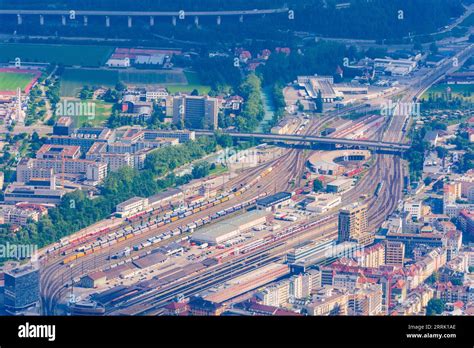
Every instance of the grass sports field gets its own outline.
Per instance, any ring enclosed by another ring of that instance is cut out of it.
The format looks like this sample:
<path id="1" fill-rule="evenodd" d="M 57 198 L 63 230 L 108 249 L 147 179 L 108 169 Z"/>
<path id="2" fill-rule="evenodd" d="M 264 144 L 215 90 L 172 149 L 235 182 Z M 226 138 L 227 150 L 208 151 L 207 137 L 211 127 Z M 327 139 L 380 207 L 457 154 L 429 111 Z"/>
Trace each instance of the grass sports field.
<path id="1" fill-rule="evenodd" d="M 80 125 L 78 126 L 82 126 L 85 124 L 89 124 L 94 127 L 101 126 L 105 125 L 112 112 L 113 104 L 102 101 L 95 101 L 95 115 L 93 118 L 89 117 L 79 117 L 79 121 Z"/>
<path id="2" fill-rule="evenodd" d="M 188 93 L 192 92 L 195 89 L 197 89 L 200 95 L 208 94 L 210 90 L 210 86 L 202 85 L 198 76 L 196 72 L 184 72 L 187 82 L 185 85 L 165 85 L 170 93 L 175 93 L 179 92 Z"/>
<path id="3" fill-rule="evenodd" d="M 34 77 L 34 74 L 17 73 L 9 72 L 0 72 L 0 91 L 15 91 L 19 86 L 23 91 L 27 85 L 31 82 Z"/>
<path id="4" fill-rule="evenodd" d="M 196 73 L 167 70 L 148 70 L 144 71 L 140 70 L 121 70 L 99 69 L 86 69 L 66 68 L 63 74 L 61 82 L 61 95 L 64 97 L 76 97 L 84 85 L 91 86 L 113 87 L 120 81 L 127 85 L 141 86 L 146 85 L 159 85 L 164 86 L 172 93 L 182 92 L 189 93 L 195 89 L 201 94 L 207 94 L 211 88 L 201 84 Z"/>
<path id="5" fill-rule="evenodd" d="M 118 83 L 118 71 L 114 70 L 90 69 L 82 69 L 66 68 L 62 76 L 60 92 L 61 96 L 68 97 L 77 97 L 83 86 L 87 85 L 90 87 L 94 86 L 113 87 Z"/>
<path id="6" fill-rule="evenodd" d="M 0 62 L 14 61 L 16 57 L 20 58 L 22 62 L 38 62 L 62 64 L 67 66 L 76 65 L 91 67 L 97 67 L 104 64 L 113 51 L 112 47 L 101 46 L 63 45 L 52 44 L 0 43 Z"/>
<path id="7" fill-rule="evenodd" d="M 163 85 L 170 84 L 186 84 L 186 77 L 181 71 L 161 70 L 152 71 L 130 70 L 119 70 L 119 79 L 125 84 L 136 85 L 159 84 Z"/>
<path id="8" fill-rule="evenodd" d="M 92 109 L 96 112 L 92 115 L 75 115 L 77 116 L 66 115 L 72 117 L 75 127 L 80 127 L 88 124 L 94 127 L 103 126 L 106 122 L 110 116 L 112 112 L 113 104 L 105 102 L 101 100 L 82 100 L 75 98 L 66 98 L 61 100 L 62 102 L 67 101 L 67 103 L 95 103 L 94 109 Z M 86 109 L 90 110 L 88 106 Z M 62 114 L 57 116 L 63 116 Z"/>

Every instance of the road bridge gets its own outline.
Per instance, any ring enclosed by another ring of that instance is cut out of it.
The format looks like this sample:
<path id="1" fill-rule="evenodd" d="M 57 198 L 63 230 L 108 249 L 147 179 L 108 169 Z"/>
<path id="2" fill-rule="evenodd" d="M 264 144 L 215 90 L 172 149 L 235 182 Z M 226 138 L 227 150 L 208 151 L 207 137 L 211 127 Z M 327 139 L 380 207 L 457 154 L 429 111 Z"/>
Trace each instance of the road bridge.
<path id="1" fill-rule="evenodd" d="M 364 148 L 380 150 L 386 150 L 403 152 L 410 149 L 410 145 L 392 142 L 388 142 L 368 140 L 337 138 L 302 135 L 287 135 L 264 133 L 253 133 L 231 132 L 226 132 L 222 134 L 226 134 L 232 137 L 262 139 L 278 141 L 285 141 L 304 142 L 316 144 L 330 144 Z M 209 136 L 215 133 L 211 131 L 195 131 L 197 136 Z"/>
<path id="2" fill-rule="evenodd" d="M 177 24 L 177 19 L 183 20 L 188 17 L 193 18 L 197 26 L 199 23 L 199 17 L 215 17 L 219 26 L 223 17 L 228 17 L 235 16 L 239 17 L 239 21 L 243 22 L 244 16 L 254 16 L 259 15 L 261 16 L 286 13 L 290 10 L 287 8 L 276 8 L 274 9 L 259 9 L 247 10 L 225 11 L 188 11 L 184 10 L 174 11 L 105 11 L 83 10 L 76 10 L 72 9 L 68 10 L 0 10 L 0 15 L 12 15 L 17 17 L 17 25 L 23 25 L 23 16 L 38 16 L 40 25 L 45 25 L 45 16 L 57 16 L 61 17 L 62 25 L 66 25 L 68 20 L 76 20 L 78 17 L 83 18 L 84 26 L 87 26 L 89 17 L 104 17 L 106 26 L 109 27 L 111 24 L 110 17 L 128 17 L 128 27 L 132 27 L 132 19 L 135 17 L 148 17 L 150 25 L 153 26 L 155 17 L 171 17 L 173 26 Z"/>

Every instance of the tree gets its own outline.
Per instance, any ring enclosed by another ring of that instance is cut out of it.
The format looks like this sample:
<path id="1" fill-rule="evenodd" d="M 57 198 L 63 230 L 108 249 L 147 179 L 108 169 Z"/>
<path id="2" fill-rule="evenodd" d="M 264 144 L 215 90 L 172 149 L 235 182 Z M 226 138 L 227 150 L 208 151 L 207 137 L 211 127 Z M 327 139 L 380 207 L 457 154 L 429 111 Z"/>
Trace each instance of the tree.
<path id="1" fill-rule="evenodd" d="M 119 82 L 115 85 L 115 89 L 120 92 L 121 91 L 125 90 L 126 89 L 126 85 L 124 83 L 120 82 Z"/>
<path id="2" fill-rule="evenodd" d="M 429 300 L 426 311 L 426 315 L 430 316 L 431 315 L 441 314 L 444 310 L 445 302 L 441 299 L 436 299 L 432 298 L 434 299 Z"/>
<path id="3" fill-rule="evenodd" d="M 259 77 L 253 73 L 248 75 L 239 87 L 239 92 L 245 100 L 242 112 L 236 118 L 236 125 L 239 130 L 246 131 L 251 131 L 258 126 L 258 123 L 264 118 L 264 110 L 261 95 L 261 81 Z"/>
<path id="4" fill-rule="evenodd" d="M 460 279 L 456 278 L 454 279 L 452 279 L 451 282 L 454 286 L 459 286 L 463 285 L 463 283 Z"/>
<path id="5" fill-rule="evenodd" d="M 88 86 L 84 86 L 82 90 L 80 92 L 80 99 L 84 100 L 87 99 L 91 99 L 93 96 L 94 90 L 89 88 Z"/>
<path id="6" fill-rule="evenodd" d="M 37 142 L 41 139 L 40 138 L 37 132 L 35 131 L 34 131 L 31 138 L 31 142 Z"/>
<path id="7" fill-rule="evenodd" d="M 195 60 L 193 63 L 193 68 L 197 73 L 202 84 L 211 86 L 211 93 L 209 94 L 216 95 L 222 93 L 228 93 L 232 90 L 236 90 L 241 81 L 241 76 L 239 68 L 234 65 L 233 57 L 215 57 L 211 58 L 207 57 L 203 57 Z"/>
<path id="8" fill-rule="evenodd" d="M 318 179 L 315 179 L 313 182 L 313 191 L 316 192 L 320 192 L 324 189 L 322 181 Z"/>
<path id="9" fill-rule="evenodd" d="M 300 100 L 299 99 L 296 103 L 297 107 L 298 107 L 298 111 L 302 112 L 303 110 L 304 112 L 304 106 Z"/>
<path id="10" fill-rule="evenodd" d="M 208 175 L 210 171 L 210 165 L 208 162 L 204 161 L 200 162 L 195 165 L 194 166 L 192 170 L 192 175 L 194 179 L 197 179 L 202 178 Z"/>
<path id="11" fill-rule="evenodd" d="M 417 41 L 414 43 L 413 50 L 420 51 L 424 50 L 423 49 L 423 47 L 421 43 L 421 42 Z"/>
<path id="12" fill-rule="evenodd" d="M 439 281 L 439 274 L 438 272 L 434 272 L 427 278 L 426 282 L 430 284 L 433 284 Z"/>
<path id="13" fill-rule="evenodd" d="M 432 179 L 431 177 L 427 177 L 424 179 L 424 183 L 426 187 L 427 186 L 431 184 L 432 180 Z"/>
<path id="14" fill-rule="evenodd" d="M 437 156 L 442 159 L 446 157 L 449 152 L 446 148 L 440 146 L 436 146 L 438 147 L 435 147 L 435 149 L 437 152 Z"/>
<path id="15" fill-rule="evenodd" d="M 108 89 L 104 95 L 103 97 L 104 101 L 112 103 L 114 103 L 118 102 L 119 96 L 117 90 Z"/>
<path id="16" fill-rule="evenodd" d="M 191 96 L 198 96 L 199 95 L 199 91 L 197 89 L 193 89 L 191 93 Z"/>
<path id="17" fill-rule="evenodd" d="M 231 136 L 227 134 L 219 133 L 221 132 L 216 132 L 215 135 L 217 144 L 221 146 L 223 148 L 227 148 L 232 146 L 233 145 L 233 141 Z"/>
<path id="18" fill-rule="evenodd" d="M 439 50 L 437 45 L 436 42 L 432 42 L 429 47 L 430 50 L 432 54 L 437 54 Z"/>

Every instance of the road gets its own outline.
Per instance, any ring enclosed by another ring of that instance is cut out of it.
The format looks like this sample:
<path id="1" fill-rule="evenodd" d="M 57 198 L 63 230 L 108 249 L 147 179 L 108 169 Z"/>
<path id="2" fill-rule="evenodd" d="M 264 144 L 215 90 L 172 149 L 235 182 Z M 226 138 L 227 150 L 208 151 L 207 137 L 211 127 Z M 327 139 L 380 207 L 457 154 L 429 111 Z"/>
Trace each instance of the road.
<path id="1" fill-rule="evenodd" d="M 468 5 L 470 6 L 462 5 L 465 7 L 466 11 L 461 16 L 457 18 L 450 24 L 440 30 L 436 32 L 430 33 L 430 35 L 436 35 L 445 33 L 450 31 L 460 24 L 468 17 L 474 12 L 474 4 Z M 427 34 L 420 34 L 412 36 L 408 37 L 404 37 L 407 38 L 413 38 L 419 36 L 424 36 Z"/>
<path id="2" fill-rule="evenodd" d="M 35 132 L 40 136 L 44 136 L 48 134 L 52 134 L 52 128 L 51 126 L 41 125 L 33 125 L 29 126 L 19 125 L 15 125 L 15 127 L 13 131 L 9 131 L 4 125 L 0 125 L 0 134 L 11 134 L 15 135 L 25 133 L 29 134 L 33 134 Z"/>
<path id="3" fill-rule="evenodd" d="M 305 142 L 325 144 L 356 146 L 366 148 L 385 150 L 404 151 L 408 150 L 411 146 L 398 143 L 399 142 L 381 141 L 376 141 L 357 139 L 349 139 L 329 137 L 325 137 L 306 135 L 292 135 L 274 134 L 254 133 L 232 132 L 226 132 L 224 133 L 232 137 L 243 138 L 251 138 L 272 140 L 281 141 L 288 141 Z M 197 135 L 205 135 L 210 136 L 214 134 L 212 131 L 195 131 Z"/>

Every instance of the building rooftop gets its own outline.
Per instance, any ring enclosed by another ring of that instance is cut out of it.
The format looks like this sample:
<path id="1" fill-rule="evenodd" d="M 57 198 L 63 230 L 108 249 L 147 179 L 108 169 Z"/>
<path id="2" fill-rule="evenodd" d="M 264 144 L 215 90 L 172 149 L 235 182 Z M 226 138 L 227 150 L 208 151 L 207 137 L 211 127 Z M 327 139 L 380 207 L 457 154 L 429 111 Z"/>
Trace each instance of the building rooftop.
<path id="1" fill-rule="evenodd" d="M 285 192 L 279 192 L 272 195 L 263 198 L 257 199 L 256 204 L 259 205 L 266 206 L 270 206 L 282 201 L 286 200 L 291 198 L 291 193 Z"/>
<path id="2" fill-rule="evenodd" d="M 204 299 L 200 297 L 194 297 L 189 301 L 189 305 L 192 307 L 198 308 L 203 310 L 214 311 L 222 307 L 222 305 L 217 303 L 212 302 Z"/>
<path id="3" fill-rule="evenodd" d="M 66 127 L 71 125 L 72 124 L 72 120 L 71 118 L 66 116 L 61 116 L 57 121 L 55 125 L 57 126 L 61 126 Z"/>
<path id="4" fill-rule="evenodd" d="M 60 145 L 48 144 L 44 144 L 36 153 L 37 157 L 40 158 L 47 156 L 48 157 L 54 157 L 56 158 L 64 156 L 66 158 L 71 158 L 79 155 L 80 151 L 80 146 Z"/>
<path id="5" fill-rule="evenodd" d="M 87 155 L 99 154 L 107 151 L 107 144 L 102 142 L 95 142 L 89 149 L 87 153 Z"/>
<path id="6" fill-rule="evenodd" d="M 118 204 L 117 207 L 121 207 L 136 203 L 143 201 L 146 198 L 138 197 L 133 197 L 123 202 Z"/>
<path id="7" fill-rule="evenodd" d="M 163 65 L 165 57 L 165 55 L 163 54 L 156 54 L 152 55 L 137 55 L 135 59 L 135 64 L 144 64 L 159 65 Z"/>
<path id="8" fill-rule="evenodd" d="M 102 271 L 97 271 L 92 273 L 91 273 L 86 276 L 87 277 L 95 281 L 96 280 L 103 279 L 101 278 L 106 278 L 106 273 Z"/>
<path id="9" fill-rule="evenodd" d="M 355 182 L 354 181 L 353 179 L 337 179 L 327 184 L 327 185 L 338 186 L 346 184 L 350 182 L 351 183 Z"/>
<path id="10" fill-rule="evenodd" d="M 267 216 L 268 212 L 256 211 L 251 212 L 235 216 L 220 222 L 218 222 L 208 227 L 201 229 L 197 231 L 193 234 L 193 239 L 197 239 L 205 237 L 209 238 L 223 236 L 231 232 L 239 229 L 241 225 L 243 225 L 260 218 Z"/>
<path id="11" fill-rule="evenodd" d="M 142 269 L 145 268 L 164 262 L 168 259 L 168 257 L 162 253 L 158 252 L 149 254 L 134 261 L 133 260 L 133 264 Z"/>
<path id="12" fill-rule="evenodd" d="M 13 268 L 9 269 L 5 269 L 4 273 L 11 276 L 16 277 L 17 277 L 30 273 L 34 271 L 38 271 L 39 270 L 38 265 L 30 263 L 28 263 L 28 264 Z"/>
<path id="13" fill-rule="evenodd" d="M 153 203 L 158 202 L 168 198 L 171 197 L 182 194 L 182 192 L 180 189 L 174 188 L 170 188 L 165 191 L 158 193 L 150 197 L 149 198 L 149 203 L 151 204 L 155 204 Z"/>
<path id="14" fill-rule="evenodd" d="M 436 141 L 438 137 L 438 131 L 429 131 L 425 134 L 424 139 L 425 141 L 432 142 Z"/>

